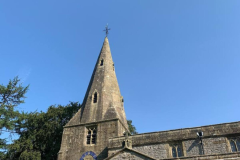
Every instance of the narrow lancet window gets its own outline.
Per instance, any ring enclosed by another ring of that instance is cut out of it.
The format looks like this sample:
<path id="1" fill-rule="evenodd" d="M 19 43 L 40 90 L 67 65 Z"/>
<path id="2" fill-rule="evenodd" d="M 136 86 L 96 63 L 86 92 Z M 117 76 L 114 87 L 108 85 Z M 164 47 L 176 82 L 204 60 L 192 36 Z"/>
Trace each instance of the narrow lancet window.
<path id="1" fill-rule="evenodd" d="M 88 130 L 87 135 L 87 144 L 90 144 L 91 140 L 91 132 L 92 131 Z"/>
<path id="2" fill-rule="evenodd" d="M 94 129 L 92 135 L 92 144 L 96 144 L 96 135 L 97 137 L 96 129 Z"/>
<path id="3" fill-rule="evenodd" d="M 104 59 L 103 61 L 103 58 L 100 62 L 100 66 L 103 66 Z"/>
<path id="4" fill-rule="evenodd" d="M 176 148 L 174 147 L 172 147 L 172 157 L 175 157 L 173 158 L 177 157 Z"/>
<path id="5" fill-rule="evenodd" d="M 114 63 L 113 65 L 113 72 L 115 70 Z"/>
<path id="6" fill-rule="evenodd" d="M 95 92 L 93 96 L 93 103 L 97 103 L 98 97 L 97 92 Z"/>
<path id="7" fill-rule="evenodd" d="M 230 143 L 232 152 L 236 152 L 237 150 L 235 143 L 233 140 L 230 140 Z"/>
<path id="8" fill-rule="evenodd" d="M 237 142 L 237 148 L 239 152 L 240 150 L 240 139 L 237 139 L 236 144 Z"/>
<path id="9" fill-rule="evenodd" d="M 178 145 L 177 149 L 178 157 L 182 157 L 182 155 L 183 157 L 182 150 Z"/>

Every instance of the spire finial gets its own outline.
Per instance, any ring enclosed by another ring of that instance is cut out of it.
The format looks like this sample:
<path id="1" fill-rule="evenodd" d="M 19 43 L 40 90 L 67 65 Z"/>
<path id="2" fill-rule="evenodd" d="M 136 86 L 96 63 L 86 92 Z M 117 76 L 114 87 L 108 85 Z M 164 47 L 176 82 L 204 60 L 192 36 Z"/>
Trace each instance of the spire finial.
<path id="1" fill-rule="evenodd" d="M 102 30 L 106 32 L 106 38 L 108 35 L 108 31 L 111 29 L 109 28 L 108 27 L 108 22 L 105 28 L 105 30 Z"/>

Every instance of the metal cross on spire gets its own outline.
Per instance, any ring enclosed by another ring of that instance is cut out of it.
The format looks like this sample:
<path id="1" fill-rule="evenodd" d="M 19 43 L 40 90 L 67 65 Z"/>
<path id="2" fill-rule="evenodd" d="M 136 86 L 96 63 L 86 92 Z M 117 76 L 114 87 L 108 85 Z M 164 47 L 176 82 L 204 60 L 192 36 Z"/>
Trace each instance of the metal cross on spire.
<path id="1" fill-rule="evenodd" d="M 105 30 L 102 30 L 106 32 L 106 38 L 108 35 L 108 31 L 111 29 L 109 28 L 108 27 L 108 23 L 105 28 Z"/>

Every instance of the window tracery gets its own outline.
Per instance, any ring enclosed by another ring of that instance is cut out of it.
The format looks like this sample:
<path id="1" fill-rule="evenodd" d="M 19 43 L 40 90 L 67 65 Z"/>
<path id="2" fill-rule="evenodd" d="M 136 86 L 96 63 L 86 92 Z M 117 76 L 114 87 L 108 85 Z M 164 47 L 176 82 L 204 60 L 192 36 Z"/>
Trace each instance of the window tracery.
<path id="1" fill-rule="evenodd" d="M 89 145 L 96 144 L 97 134 L 97 127 L 95 126 L 91 127 L 88 127 L 87 130 L 87 138 L 86 136 L 87 139 L 86 144 Z"/>
<path id="2" fill-rule="evenodd" d="M 240 137 L 236 137 L 238 138 L 231 138 L 229 139 L 231 150 L 232 152 L 236 152 L 240 151 Z"/>
<path id="3" fill-rule="evenodd" d="M 183 156 L 183 152 L 182 149 L 181 144 L 173 144 L 172 146 L 171 144 L 171 149 L 172 157 L 176 158 L 177 157 L 182 157 Z"/>

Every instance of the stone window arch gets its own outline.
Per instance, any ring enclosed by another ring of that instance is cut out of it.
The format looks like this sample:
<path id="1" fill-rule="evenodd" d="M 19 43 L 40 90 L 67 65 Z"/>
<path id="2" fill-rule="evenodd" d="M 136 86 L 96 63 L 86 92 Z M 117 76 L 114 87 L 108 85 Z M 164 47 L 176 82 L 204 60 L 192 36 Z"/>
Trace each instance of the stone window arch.
<path id="1" fill-rule="evenodd" d="M 176 147 L 172 147 L 172 157 L 176 158 L 177 156 L 177 154 Z"/>
<path id="2" fill-rule="evenodd" d="M 95 103 L 97 103 L 99 98 L 98 92 L 96 91 L 94 91 L 92 98 L 92 102 Z"/>
<path id="3" fill-rule="evenodd" d="M 91 144 L 91 131 L 89 129 L 87 132 L 87 143 L 88 145 Z"/>
<path id="4" fill-rule="evenodd" d="M 171 153 L 173 158 L 182 157 L 183 157 L 183 153 L 182 146 L 181 144 L 172 144 L 171 147 Z"/>
<path id="5" fill-rule="evenodd" d="M 177 153 L 178 157 L 182 157 L 183 155 L 182 148 L 178 146 L 177 147 Z"/>
<path id="6" fill-rule="evenodd" d="M 237 145 L 238 151 L 240 151 L 240 139 L 237 139 L 236 143 Z"/>
<path id="7" fill-rule="evenodd" d="M 92 144 L 96 144 L 96 141 L 97 131 L 95 127 L 92 131 Z"/>
<path id="8" fill-rule="evenodd" d="M 86 127 L 87 129 L 87 138 L 86 136 L 87 139 L 86 144 L 89 145 L 95 145 L 97 140 L 97 127 L 95 126 L 89 126 L 91 127 Z"/>
<path id="9" fill-rule="evenodd" d="M 232 152 L 236 152 L 240 151 L 240 138 L 239 137 L 237 138 L 232 138 L 229 140 L 231 149 Z"/>
<path id="10" fill-rule="evenodd" d="M 100 66 L 103 66 L 104 62 L 104 60 L 102 58 L 100 61 Z"/>

